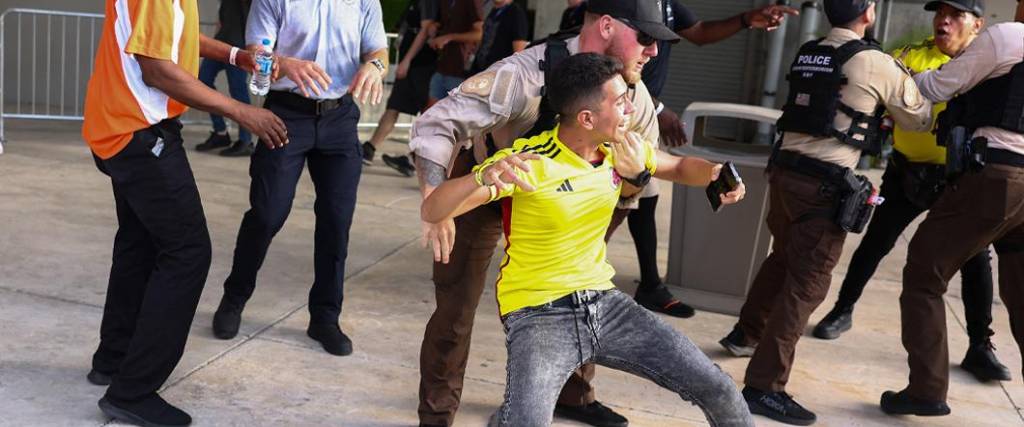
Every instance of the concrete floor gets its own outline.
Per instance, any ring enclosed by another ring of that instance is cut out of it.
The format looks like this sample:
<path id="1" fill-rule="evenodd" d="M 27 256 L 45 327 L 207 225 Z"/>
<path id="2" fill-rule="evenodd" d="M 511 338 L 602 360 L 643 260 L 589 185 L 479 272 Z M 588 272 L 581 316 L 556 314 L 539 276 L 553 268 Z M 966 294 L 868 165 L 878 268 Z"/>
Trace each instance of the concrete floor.
<path id="1" fill-rule="evenodd" d="M 271 248 L 255 295 L 244 314 L 241 335 L 227 342 L 213 338 L 209 325 L 228 271 L 238 224 L 247 205 L 248 161 L 190 152 L 211 230 L 214 250 L 213 264 L 184 358 L 161 393 L 194 415 L 196 425 L 240 425 L 408 426 L 416 423 L 419 342 L 433 305 L 429 255 L 419 247 L 418 192 L 414 179 L 401 177 L 379 164 L 365 169 L 352 234 L 343 327 L 354 339 L 355 355 L 341 358 L 328 355 L 303 333 L 308 319 L 305 302 L 312 275 L 313 190 L 307 176 L 301 182 L 291 216 Z M 110 425 L 95 403 L 104 391 L 84 380 L 97 341 L 113 237 L 116 226 L 109 180 L 96 170 L 74 124 L 8 122 L 8 142 L 0 159 L 0 425 Z M 789 391 L 820 416 L 818 425 L 1023 425 L 1020 406 L 1024 401 L 1020 356 L 1009 334 L 1006 314 L 1000 303 L 995 309 L 994 338 L 1000 358 L 1014 371 L 1014 382 L 980 384 L 956 366 L 967 347 L 957 278 L 946 298 L 951 354 L 950 416 L 937 418 L 887 417 L 876 407 L 881 391 L 904 386 L 907 370 L 899 336 L 898 298 L 900 273 L 910 232 L 880 269 L 858 309 L 855 328 L 836 342 L 802 339 Z M 502 397 L 504 377 L 504 337 L 497 318 L 492 285 L 481 300 L 458 426 L 483 425 Z M 705 425 L 699 410 L 652 384 L 623 373 L 601 368 L 596 381 L 599 399 L 629 417 L 633 426 Z M 702 312 L 690 320 L 668 319 L 736 379 L 742 378 L 747 359 L 728 359 L 716 343 L 733 325 L 734 317 Z M 637 269 L 628 232 L 619 232 L 610 246 L 610 259 L 620 273 L 615 282 L 631 292 Z M 858 236 L 850 236 L 842 263 L 835 271 L 831 296 L 811 319 L 816 322 L 831 305 Z M 668 193 L 660 204 L 662 272 L 667 258 Z M 186 135 L 190 147 L 205 137 L 205 129 L 192 127 Z M 383 152 L 401 152 L 405 146 L 389 141 Z M 758 425 L 776 425 L 759 416 Z M 555 425 L 574 425 L 558 419 Z"/>

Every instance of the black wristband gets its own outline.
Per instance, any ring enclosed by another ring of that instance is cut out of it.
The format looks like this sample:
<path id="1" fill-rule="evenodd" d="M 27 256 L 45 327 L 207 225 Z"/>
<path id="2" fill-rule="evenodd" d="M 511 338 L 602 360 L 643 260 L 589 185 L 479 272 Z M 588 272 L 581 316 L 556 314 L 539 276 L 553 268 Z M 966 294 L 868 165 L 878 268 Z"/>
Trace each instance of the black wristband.
<path id="1" fill-rule="evenodd" d="M 747 21 L 746 16 L 746 12 L 744 12 L 739 15 L 741 26 L 744 29 L 750 29 L 751 27 L 751 23 Z"/>
<path id="2" fill-rule="evenodd" d="M 650 170 L 644 169 L 637 177 L 633 178 L 622 177 L 623 180 L 635 187 L 641 188 L 647 185 L 650 181 L 652 177 Z"/>

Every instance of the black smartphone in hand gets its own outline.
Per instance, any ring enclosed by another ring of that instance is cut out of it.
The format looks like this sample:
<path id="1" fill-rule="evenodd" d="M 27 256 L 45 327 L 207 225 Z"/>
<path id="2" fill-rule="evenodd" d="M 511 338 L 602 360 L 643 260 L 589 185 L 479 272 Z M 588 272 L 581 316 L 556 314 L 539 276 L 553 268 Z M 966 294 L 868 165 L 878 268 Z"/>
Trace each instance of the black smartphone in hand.
<path id="1" fill-rule="evenodd" d="M 734 190 L 739 186 L 741 179 L 737 171 L 731 162 L 725 162 L 720 172 L 718 179 L 710 183 L 706 189 L 706 194 L 714 212 L 718 212 L 722 206 L 721 195 Z"/>

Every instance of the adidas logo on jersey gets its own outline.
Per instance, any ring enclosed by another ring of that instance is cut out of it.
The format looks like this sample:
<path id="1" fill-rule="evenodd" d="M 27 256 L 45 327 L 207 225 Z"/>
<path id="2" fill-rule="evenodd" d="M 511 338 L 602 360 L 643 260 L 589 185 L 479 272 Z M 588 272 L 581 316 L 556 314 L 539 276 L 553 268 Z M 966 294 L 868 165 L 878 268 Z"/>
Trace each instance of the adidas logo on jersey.
<path id="1" fill-rule="evenodd" d="M 573 192 L 574 190 L 569 180 L 565 179 L 561 185 L 560 185 L 556 191 L 557 192 Z"/>

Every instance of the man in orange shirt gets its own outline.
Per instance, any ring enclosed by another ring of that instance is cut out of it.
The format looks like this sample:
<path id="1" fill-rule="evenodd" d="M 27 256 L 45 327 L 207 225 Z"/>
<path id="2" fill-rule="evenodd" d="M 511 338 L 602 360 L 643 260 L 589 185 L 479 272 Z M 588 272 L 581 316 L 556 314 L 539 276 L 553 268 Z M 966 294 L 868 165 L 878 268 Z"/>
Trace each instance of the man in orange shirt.
<path id="1" fill-rule="evenodd" d="M 211 248 L 204 213 L 194 178 L 182 146 L 180 115 L 190 106 L 229 117 L 258 136 L 269 146 L 282 147 L 288 142 L 284 123 L 269 111 L 237 102 L 207 87 L 197 79 L 199 55 L 253 69 L 252 55 L 199 34 L 197 0 L 106 0 L 106 19 L 86 97 L 83 137 L 92 150 L 98 169 L 111 178 L 119 227 L 114 242 L 113 257 L 99 341 L 87 379 L 97 385 L 110 385 L 98 405 L 109 417 L 142 425 L 189 425 L 191 417 L 155 394 L 180 360 L 210 264 Z"/>

